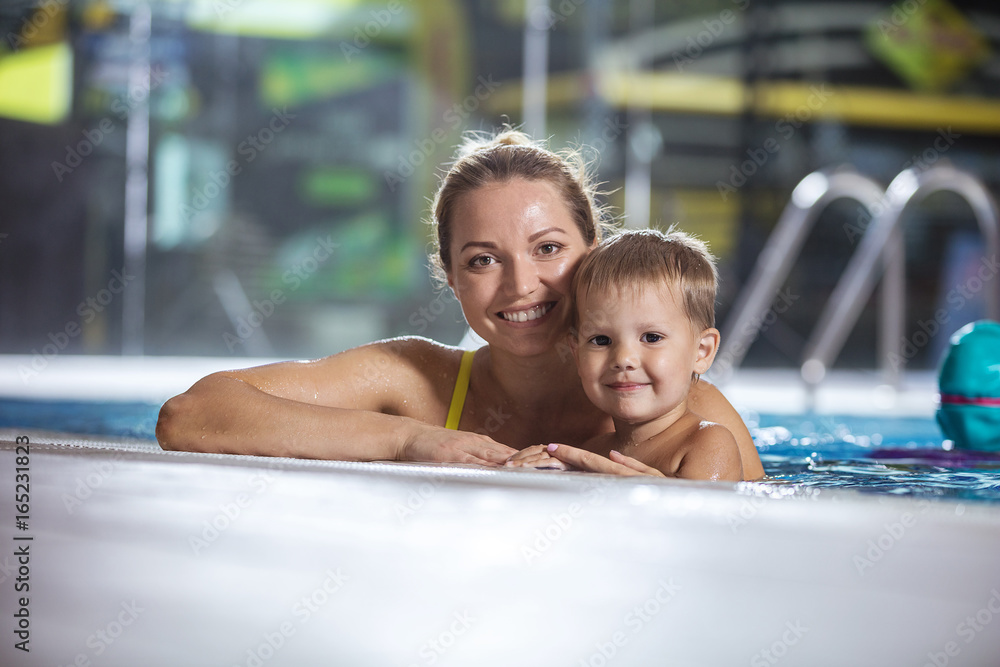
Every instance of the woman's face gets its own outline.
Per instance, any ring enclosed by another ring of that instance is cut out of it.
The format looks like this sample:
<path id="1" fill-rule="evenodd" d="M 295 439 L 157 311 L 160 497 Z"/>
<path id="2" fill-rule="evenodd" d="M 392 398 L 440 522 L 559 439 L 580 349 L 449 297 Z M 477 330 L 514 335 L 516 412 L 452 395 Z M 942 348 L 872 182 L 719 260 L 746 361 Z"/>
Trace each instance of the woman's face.
<path id="1" fill-rule="evenodd" d="M 453 209 L 451 251 L 452 265 L 448 273 L 448 282 L 460 302 L 469 326 L 493 347 L 524 356 L 546 353 L 565 337 L 568 322 L 570 285 L 577 266 L 590 249 L 556 188 L 547 182 L 516 179 L 507 183 L 487 185 L 464 195 Z"/>

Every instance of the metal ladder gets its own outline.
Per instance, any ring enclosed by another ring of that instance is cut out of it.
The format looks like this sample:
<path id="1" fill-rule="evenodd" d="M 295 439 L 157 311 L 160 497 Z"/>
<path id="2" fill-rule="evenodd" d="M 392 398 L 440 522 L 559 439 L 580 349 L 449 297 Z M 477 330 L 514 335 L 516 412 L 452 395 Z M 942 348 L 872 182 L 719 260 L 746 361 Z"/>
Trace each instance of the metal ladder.
<path id="1" fill-rule="evenodd" d="M 1000 223 L 996 201 L 977 177 L 944 163 L 922 171 L 907 169 L 896 176 L 885 192 L 877 183 L 851 169 L 812 172 L 795 187 L 789 202 L 760 255 L 746 287 L 742 290 L 724 327 L 720 354 L 716 363 L 722 366 L 712 377 L 722 383 L 740 365 L 748 348 L 759 334 L 780 287 L 800 253 L 803 242 L 822 210 L 833 201 L 844 197 L 856 200 L 872 215 L 858 247 L 841 276 L 807 342 L 799 373 L 808 386 L 816 387 L 836 359 L 878 281 L 880 258 L 884 272 L 879 302 L 878 331 L 879 365 L 888 384 L 898 385 L 903 363 L 896 350 L 905 333 L 905 254 L 900 222 L 905 212 L 931 194 L 945 190 L 961 196 L 972 208 L 987 247 L 987 255 L 995 262 L 1000 252 Z M 1000 321 L 1000 275 L 983 281 L 987 317 Z"/>

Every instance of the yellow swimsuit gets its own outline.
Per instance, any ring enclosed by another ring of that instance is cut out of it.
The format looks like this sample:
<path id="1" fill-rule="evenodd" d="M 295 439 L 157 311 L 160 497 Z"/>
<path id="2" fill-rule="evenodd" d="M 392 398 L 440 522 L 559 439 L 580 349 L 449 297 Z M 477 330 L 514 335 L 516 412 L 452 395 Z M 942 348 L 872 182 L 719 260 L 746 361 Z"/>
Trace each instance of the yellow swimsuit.
<path id="1" fill-rule="evenodd" d="M 472 365 L 473 359 L 475 354 L 475 350 L 467 350 L 463 354 L 458 375 L 456 381 L 450 406 L 445 427 L 452 430 L 457 430 L 461 417 L 470 382 Z"/>

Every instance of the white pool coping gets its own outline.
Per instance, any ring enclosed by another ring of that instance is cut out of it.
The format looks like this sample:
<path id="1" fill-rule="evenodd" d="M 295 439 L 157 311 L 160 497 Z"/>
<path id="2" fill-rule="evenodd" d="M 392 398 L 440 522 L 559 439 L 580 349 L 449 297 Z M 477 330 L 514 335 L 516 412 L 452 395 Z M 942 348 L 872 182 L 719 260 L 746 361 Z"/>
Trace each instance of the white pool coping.
<path id="1" fill-rule="evenodd" d="M 107 356 L 64 355 L 42 360 L 30 355 L 0 355 L 0 397 L 31 399 L 138 401 L 159 402 L 184 391 L 200 378 L 214 371 L 241 368 L 279 361 L 265 358 L 206 357 Z M 811 411 L 824 414 L 931 417 L 937 406 L 937 380 L 934 372 L 910 372 L 897 389 L 886 385 L 875 371 L 832 371 L 812 396 L 794 369 L 740 369 L 719 388 L 740 411 L 770 414 L 798 414 Z"/>

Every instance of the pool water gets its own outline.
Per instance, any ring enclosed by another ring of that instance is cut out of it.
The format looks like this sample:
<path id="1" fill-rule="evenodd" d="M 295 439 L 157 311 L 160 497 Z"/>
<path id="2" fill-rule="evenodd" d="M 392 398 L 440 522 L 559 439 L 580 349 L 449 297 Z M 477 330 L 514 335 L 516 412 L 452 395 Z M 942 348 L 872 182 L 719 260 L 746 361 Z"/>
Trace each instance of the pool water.
<path id="1" fill-rule="evenodd" d="M 808 487 L 857 489 L 864 492 L 932 498 L 949 498 L 1000 503 L 1000 453 L 952 450 L 932 418 L 884 418 L 829 415 L 769 415 L 743 414 L 754 438 L 770 483 Z M 27 428 L 102 436 L 135 438 L 153 441 L 159 404 L 141 402 L 40 401 L 0 398 L 0 428 Z"/>
<path id="2" fill-rule="evenodd" d="M 953 450 L 951 442 L 944 439 L 934 418 L 881 418 L 827 415 L 779 416 L 744 415 L 759 451 L 766 473 L 772 482 L 813 487 L 849 488 L 868 492 L 929 498 L 942 497 L 1000 503 L 1000 453 Z"/>

